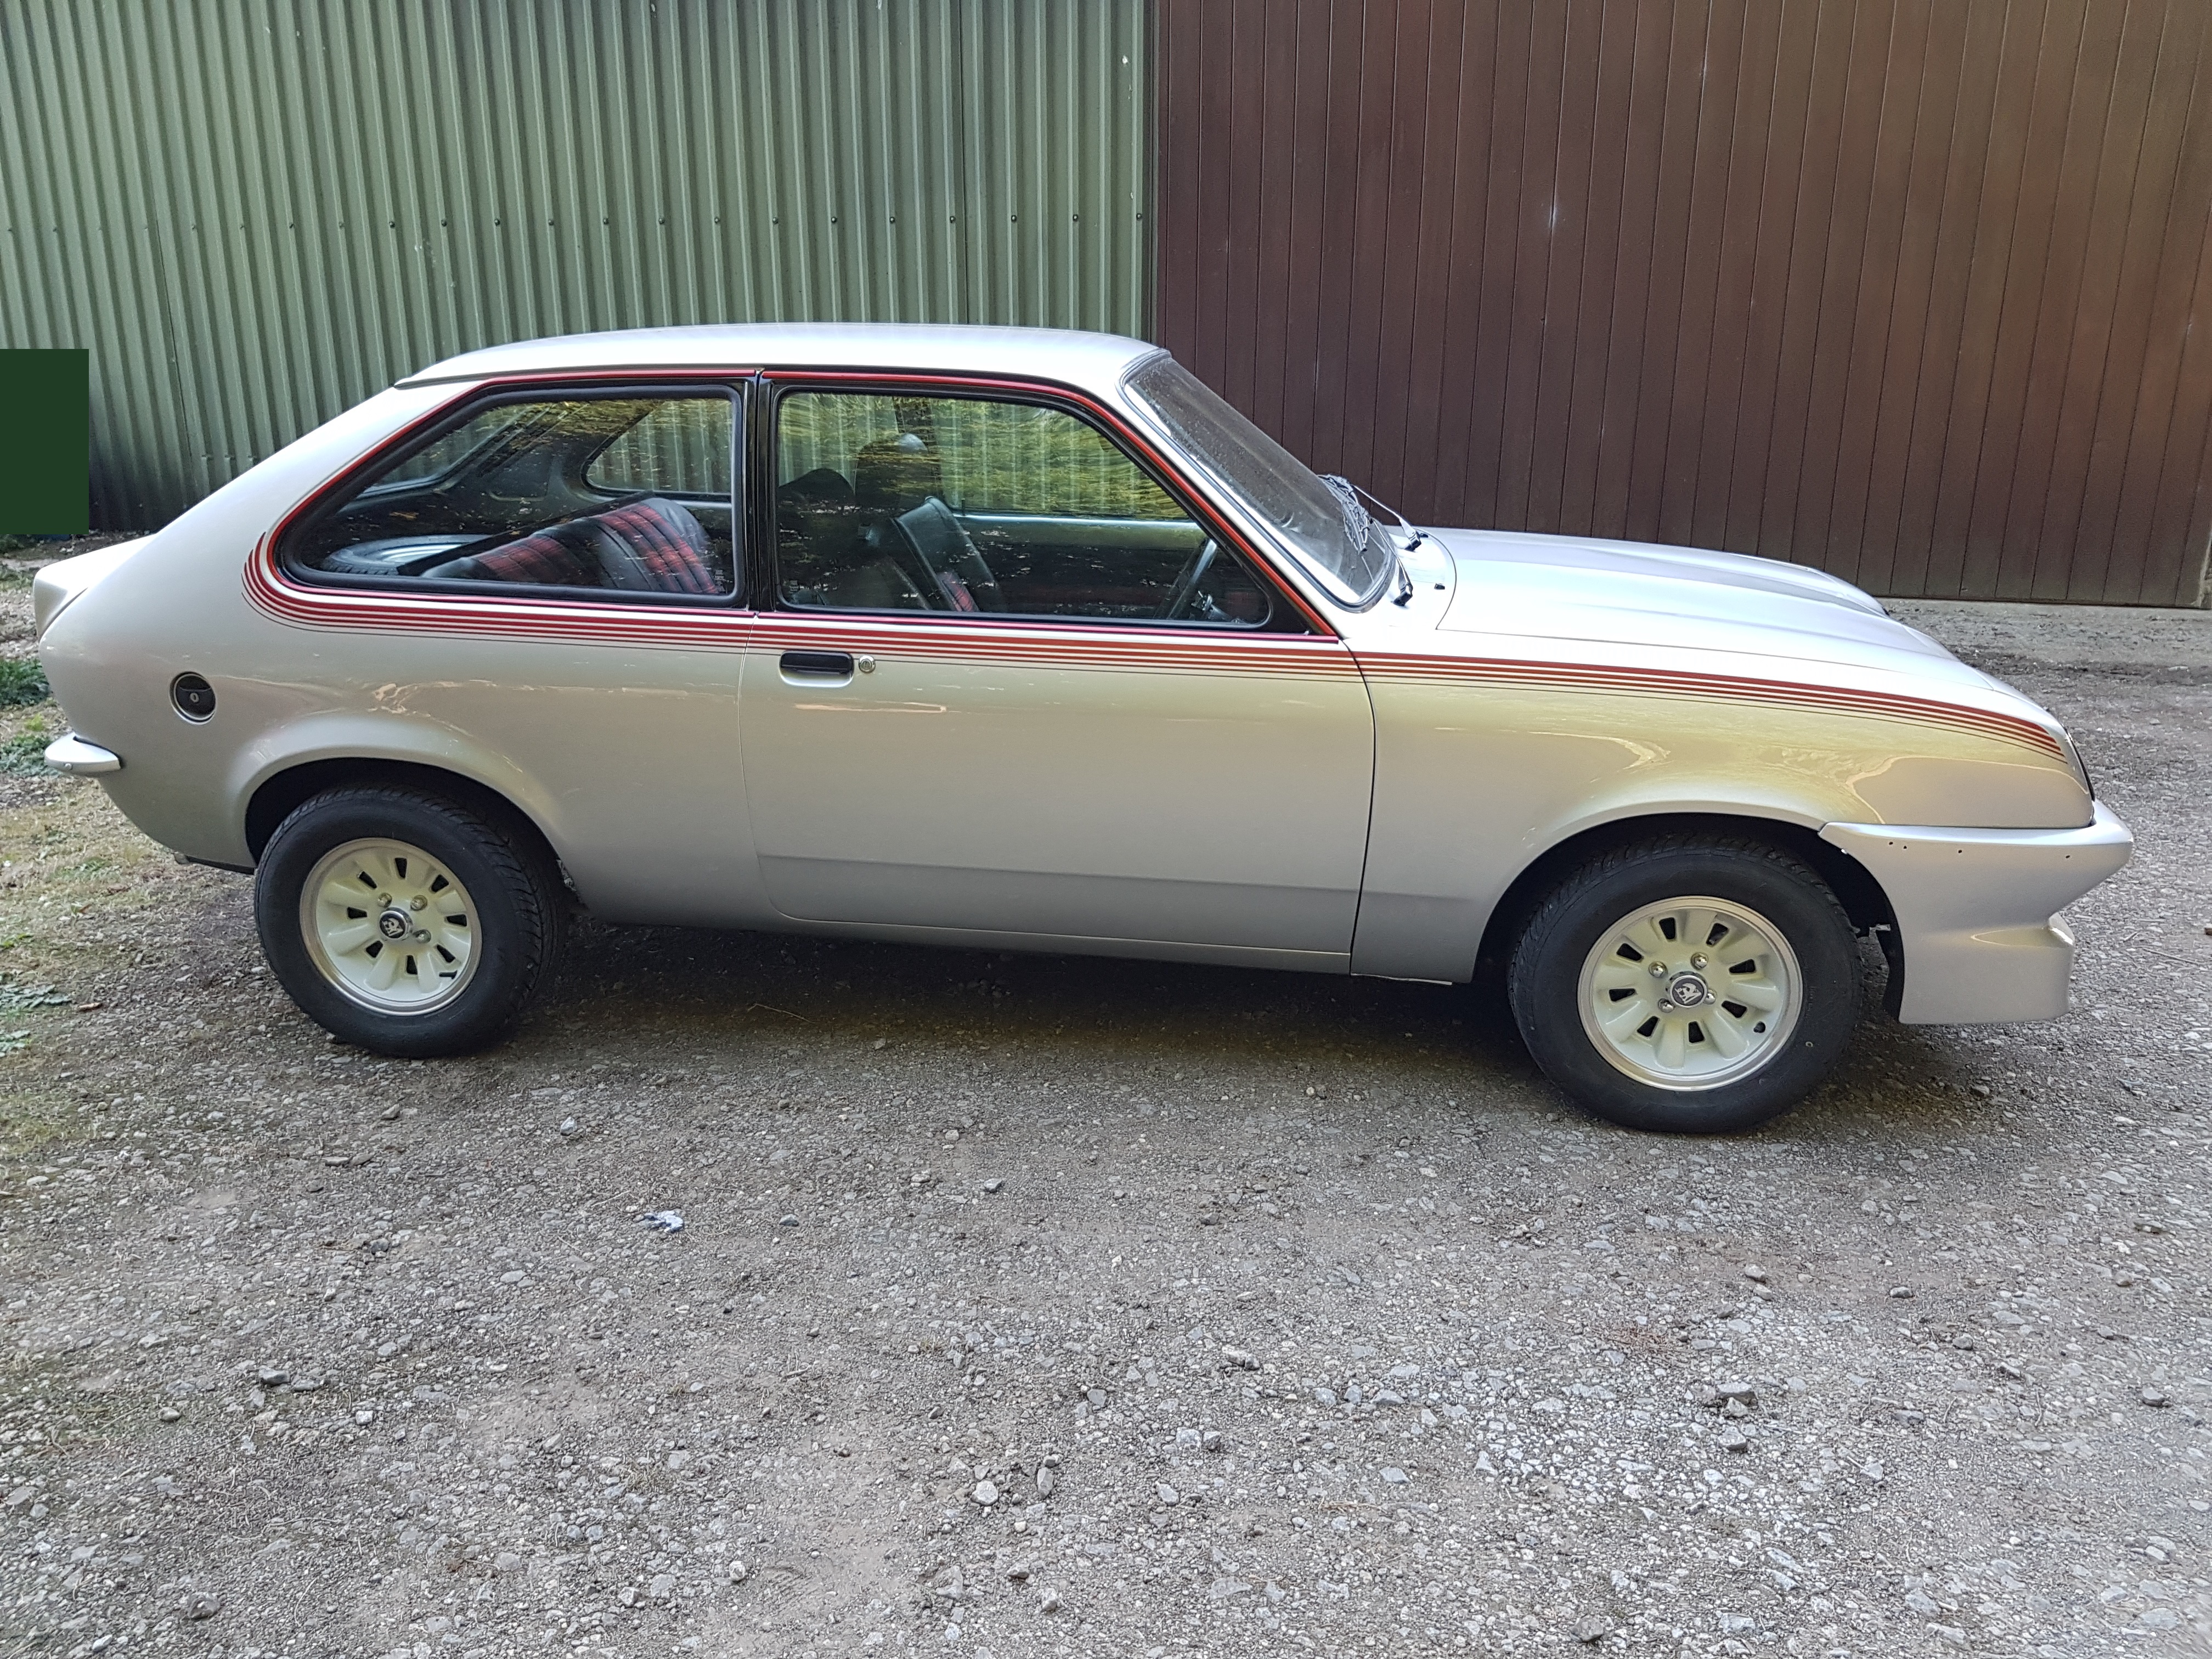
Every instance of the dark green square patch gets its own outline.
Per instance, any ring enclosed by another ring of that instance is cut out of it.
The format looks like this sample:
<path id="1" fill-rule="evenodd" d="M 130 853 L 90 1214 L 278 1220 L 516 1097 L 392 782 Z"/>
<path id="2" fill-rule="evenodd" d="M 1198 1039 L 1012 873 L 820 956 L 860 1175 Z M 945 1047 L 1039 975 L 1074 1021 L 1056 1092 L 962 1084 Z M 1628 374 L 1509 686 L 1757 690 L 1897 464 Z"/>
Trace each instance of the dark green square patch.
<path id="1" fill-rule="evenodd" d="M 86 349 L 0 349 L 0 535 L 82 535 L 89 529 L 89 356 Z"/>

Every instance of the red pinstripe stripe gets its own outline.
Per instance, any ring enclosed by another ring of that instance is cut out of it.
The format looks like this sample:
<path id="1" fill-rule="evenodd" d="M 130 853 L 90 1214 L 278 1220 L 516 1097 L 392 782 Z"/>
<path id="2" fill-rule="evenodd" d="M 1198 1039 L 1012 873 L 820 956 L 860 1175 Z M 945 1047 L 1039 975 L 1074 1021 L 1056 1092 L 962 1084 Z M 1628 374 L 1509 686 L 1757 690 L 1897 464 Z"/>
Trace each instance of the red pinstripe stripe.
<path id="1" fill-rule="evenodd" d="M 2059 744 L 2041 726 L 2015 715 L 1892 693 L 1772 680 L 1634 667 L 1349 652 L 1340 641 L 1310 635 L 1226 636 L 1144 628 L 1102 631 L 1026 628 L 986 622 L 950 626 L 854 617 L 447 597 L 390 599 L 356 589 L 307 590 L 283 580 L 264 543 L 248 564 L 246 587 L 253 604 L 276 620 L 308 626 L 680 648 L 845 648 L 955 665 L 1048 666 L 1066 669 L 1328 678 L 1366 677 L 1380 682 L 1720 700 L 1943 726 L 2060 756 Z"/>
<path id="2" fill-rule="evenodd" d="M 444 634 L 512 639 L 726 649 L 751 640 L 763 648 L 813 646 L 878 650 L 933 660 L 1042 664 L 1060 666 L 1358 678 L 1358 668 L 1339 640 L 1295 635 L 1225 637 L 1178 630 L 1115 628 L 1110 632 L 1046 628 L 1012 631 L 990 622 L 950 627 L 840 616 L 811 617 L 717 609 L 592 605 L 547 600 L 449 595 L 390 597 L 362 590 L 307 588 L 285 580 L 265 543 L 249 562 L 246 586 L 251 602 L 275 620 L 312 627 Z"/>
<path id="3" fill-rule="evenodd" d="M 359 476 L 459 404 L 507 385 L 633 379 L 730 380 L 750 371 L 561 371 L 502 375 L 470 385 L 349 465 L 301 503 L 252 551 L 243 575 L 248 601 L 276 621 L 307 627 L 651 647 L 779 649 L 792 644 L 878 649 L 945 663 L 1022 663 L 1070 668 L 1338 678 L 1360 675 L 1379 681 L 1726 700 L 1950 726 L 2062 757 L 2058 742 L 2038 723 L 2005 714 L 1895 694 L 1747 678 L 1629 667 L 1376 653 L 1352 655 L 1333 633 L 1229 636 L 1164 629 L 1022 629 L 985 622 L 959 627 L 716 608 L 604 605 L 522 598 L 417 594 L 392 597 L 359 588 L 309 586 L 287 580 L 273 555 L 276 541 L 341 477 Z M 1180 477 L 1153 446 L 1109 409 L 1073 389 L 988 377 L 769 371 L 780 381 L 894 381 L 1026 392 L 1075 401 L 1170 477 Z M 1320 629 L 1329 626 L 1285 583 L 1282 593 Z M 1238 536 L 1228 538 L 1264 569 L 1268 567 Z"/>
<path id="4" fill-rule="evenodd" d="M 252 603 L 276 620 L 307 626 L 680 648 L 844 648 L 950 664 L 1048 666 L 1066 669 L 1328 678 L 1365 677 L 1381 682 L 1720 700 L 1943 726 L 2059 755 L 2058 744 L 2042 726 L 2018 716 L 1897 694 L 1754 678 L 1633 667 L 1348 652 L 1340 641 L 1310 635 L 1231 636 L 1136 629 L 1101 631 L 1008 627 L 988 621 L 951 626 L 856 617 L 452 597 L 388 599 L 361 590 L 307 590 L 283 580 L 264 543 L 248 563 L 246 588 Z"/>
<path id="5" fill-rule="evenodd" d="M 988 622 L 950 628 L 866 620 L 844 616 L 809 617 L 771 612 L 763 616 L 756 641 L 761 648 L 844 648 L 880 650 L 905 658 L 969 663 L 1026 663 L 1071 668 L 1166 668 L 1191 672 L 1313 674 L 1357 678 L 1358 665 L 1340 641 L 1308 635 L 1229 635 L 1134 628 L 1097 630 L 1012 628 Z"/>
<path id="6" fill-rule="evenodd" d="M 1798 708 L 1810 711 L 1902 720 L 1951 726 L 2027 746 L 2053 756 L 2063 755 L 2055 738 L 2036 722 L 1996 711 L 1868 690 L 1636 667 L 1359 653 L 1360 665 L 1370 679 L 1414 684 L 1493 685 L 1644 696 L 1722 699 Z"/>

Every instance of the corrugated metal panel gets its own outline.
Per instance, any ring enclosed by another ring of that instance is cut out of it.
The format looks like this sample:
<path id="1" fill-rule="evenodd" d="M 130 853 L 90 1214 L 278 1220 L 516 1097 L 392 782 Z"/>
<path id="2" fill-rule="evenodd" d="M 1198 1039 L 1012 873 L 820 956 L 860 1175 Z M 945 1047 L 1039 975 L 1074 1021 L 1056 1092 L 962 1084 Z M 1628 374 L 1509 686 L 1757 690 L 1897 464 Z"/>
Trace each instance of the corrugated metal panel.
<path id="1" fill-rule="evenodd" d="M 1162 342 L 1297 452 L 1429 520 L 1686 542 L 1811 562 L 1886 593 L 2203 605 L 2212 532 L 2212 17 L 2205 0 L 1159 0 L 1158 331 Z"/>
<path id="2" fill-rule="evenodd" d="M 90 346 L 94 380 L 94 523 L 119 527 L 156 524 L 307 428 L 422 364 L 485 343 L 616 326 L 798 318 L 1042 322 L 1140 334 L 1147 320 L 1146 17 L 1142 0 L 0 0 L 1 344 Z"/>

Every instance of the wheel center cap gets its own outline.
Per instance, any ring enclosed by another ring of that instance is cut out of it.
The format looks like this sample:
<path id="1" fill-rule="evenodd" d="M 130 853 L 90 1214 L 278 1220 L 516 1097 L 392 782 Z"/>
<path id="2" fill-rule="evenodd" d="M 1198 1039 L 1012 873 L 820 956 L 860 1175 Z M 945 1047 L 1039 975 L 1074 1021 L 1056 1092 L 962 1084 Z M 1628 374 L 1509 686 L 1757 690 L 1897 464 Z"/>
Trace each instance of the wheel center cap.
<path id="1" fill-rule="evenodd" d="M 395 941 L 406 938 L 412 926 L 410 917 L 404 912 L 393 908 L 380 915 L 376 924 L 380 933 L 386 939 Z"/>
<path id="2" fill-rule="evenodd" d="M 1698 975 L 1686 972 L 1674 977 L 1668 987 L 1668 997 L 1677 1006 L 1686 1008 L 1698 1006 L 1709 1000 L 1709 992 L 1705 981 Z"/>

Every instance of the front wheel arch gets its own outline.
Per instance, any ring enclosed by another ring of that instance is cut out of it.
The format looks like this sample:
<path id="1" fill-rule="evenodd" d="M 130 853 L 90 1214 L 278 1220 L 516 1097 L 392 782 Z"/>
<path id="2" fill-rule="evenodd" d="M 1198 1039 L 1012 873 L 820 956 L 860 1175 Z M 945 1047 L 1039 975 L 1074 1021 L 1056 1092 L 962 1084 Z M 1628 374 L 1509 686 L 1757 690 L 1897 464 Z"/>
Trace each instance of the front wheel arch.
<path id="1" fill-rule="evenodd" d="M 1828 884 L 1857 931 L 1875 933 L 1889 963 L 1891 1012 L 1903 981 L 1898 957 L 1896 919 L 1887 894 L 1867 868 L 1806 826 L 1757 816 L 1717 813 L 1659 813 L 1630 816 L 1588 829 L 1551 846 L 1522 870 L 1492 908 L 1478 951 L 1474 976 L 1478 983 L 1498 981 L 1528 920 L 1547 895 L 1575 870 L 1621 846 L 1664 837 L 1690 836 L 1759 841 L 1803 862 Z"/>

